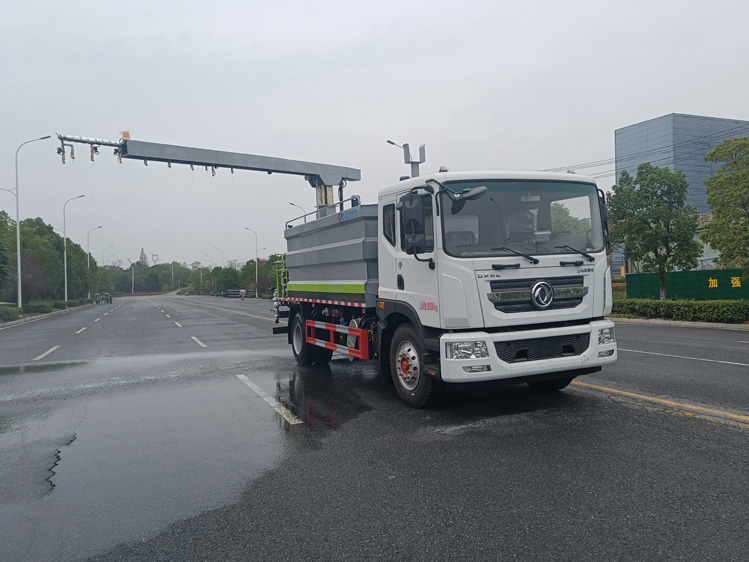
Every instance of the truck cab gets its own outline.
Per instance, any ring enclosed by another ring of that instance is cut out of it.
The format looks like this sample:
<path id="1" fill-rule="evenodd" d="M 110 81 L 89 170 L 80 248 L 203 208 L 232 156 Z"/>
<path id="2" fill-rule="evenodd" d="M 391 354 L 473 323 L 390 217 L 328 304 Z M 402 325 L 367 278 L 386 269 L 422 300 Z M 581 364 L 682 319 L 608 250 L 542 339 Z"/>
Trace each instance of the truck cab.
<path id="1" fill-rule="evenodd" d="M 379 288 L 377 310 L 385 342 L 404 321 L 413 326 L 412 347 L 420 352 L 411 363 L 397 336 L 391 346 L 393 377 L 408 392 L 415 393 L 418 376 L 428 375 L 445 382 L 474 382 L 500 380 L 531 383 L 542 389 L 562 388 L 577 375 L 594 372 L 617 358 L 613 323 L 605 318 L 612 305 L 611 276 L 607 257 L 608 235 L 603 197 L 592 179 L 575 175 L 523 172 L 447 172 L 410 179 L 382 189 L 379 195 L 380 231 L 378 238 Z"/>

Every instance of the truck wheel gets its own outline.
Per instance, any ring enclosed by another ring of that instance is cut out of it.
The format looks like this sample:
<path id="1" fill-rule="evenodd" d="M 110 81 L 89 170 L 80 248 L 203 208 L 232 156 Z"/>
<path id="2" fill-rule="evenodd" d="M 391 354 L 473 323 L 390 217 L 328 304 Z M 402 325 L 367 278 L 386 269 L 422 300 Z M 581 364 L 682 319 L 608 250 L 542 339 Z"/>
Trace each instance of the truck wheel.
<path id="1" fill-rule="evenodd" d="M 315 347 L 308 344 L 305 337 L 305 327 L 303 318 L 301 314 L 295 314 L 291 321 L 291 343 L 293 356 L 299 366 L 311 366 L 314 362 L 314 355 Z"/>
<path id="2" fill-rule="evenodd" d="M 438 397 L 442 382 L 433 378 L 423 372 L 424 363 L 423 356 L 414 327 L 410 324 L 402 324 L 395 331 L 390 348 L 390 362 L 392 375 L 398 395 L 403 402 L 415 408 L 424 408 L 434 403 Z"/>
<path id="3" fill-rule="evenodd" d="M 561 378 L 549 380 L 529 382 L 528 385 L 535 390 L 541 392 L 554 392 L 562 389 L 568 386 L 572 381 L 574 377 L 567 378 Z"/>
<path id="4" fill-rule="evenodd" d="M 292 351 L 297 364 L 301 366 L 322 365 L 326 365 L 330 362 L 333 352 L 332 350 L 309 344 L 306 341 L 306 337 L 305 324 L 301 314 L 297 314 L 292 318 L 291 325 L 291 329 Z"/>

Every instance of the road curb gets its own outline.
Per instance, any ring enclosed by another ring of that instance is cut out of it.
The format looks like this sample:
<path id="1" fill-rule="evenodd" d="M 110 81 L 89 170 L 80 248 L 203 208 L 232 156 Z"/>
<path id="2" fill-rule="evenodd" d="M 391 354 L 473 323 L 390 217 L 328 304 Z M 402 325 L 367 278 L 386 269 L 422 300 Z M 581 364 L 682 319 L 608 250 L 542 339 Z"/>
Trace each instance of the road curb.
<path id="1" fill-rule="evenodd" d="M 634 318 L 627 318 L 609 317 L 610 320 L 618 324 L 632 324 L 649 325 L 668 326 L 724 330 L 743 331 L 749 331 L 749 324 L 731 324 L 703 322 L 694 322 L 658 319 Z"/>
<path id="2" fill-rule="evenodd" d="M 94 305 L 89 304 L 77 306 L 48 313 L 41 313 L 32 317 L 0 323 L 0 330 L 11 327 L 34 322 L 46 318 L 78 310 Z"/>

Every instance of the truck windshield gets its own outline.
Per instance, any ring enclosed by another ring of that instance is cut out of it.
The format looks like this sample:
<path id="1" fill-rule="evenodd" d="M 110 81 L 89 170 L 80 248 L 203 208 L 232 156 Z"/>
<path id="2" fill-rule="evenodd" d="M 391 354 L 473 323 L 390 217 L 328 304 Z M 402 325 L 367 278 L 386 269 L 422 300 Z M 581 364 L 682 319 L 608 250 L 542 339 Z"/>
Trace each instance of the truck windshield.
<path id="1" fill-rule="evenodd" d="M 596 185 L 580 182 L 525 180 L 485 180 L 481 181 L 460 181 L 445 183 L 446 187 L 457 193 L 464 189 L 484 185 L 489 191 L 478 199 L 466 201 L 464 206 L 451 207 L 448 197 L 443 195 L 440 200 L 444 251 L 451 256 L 466 258 L 513 255 L 508 249 L 534 256 L 556 254 L 576 254 L 600 251 L 605 248 Z"/>

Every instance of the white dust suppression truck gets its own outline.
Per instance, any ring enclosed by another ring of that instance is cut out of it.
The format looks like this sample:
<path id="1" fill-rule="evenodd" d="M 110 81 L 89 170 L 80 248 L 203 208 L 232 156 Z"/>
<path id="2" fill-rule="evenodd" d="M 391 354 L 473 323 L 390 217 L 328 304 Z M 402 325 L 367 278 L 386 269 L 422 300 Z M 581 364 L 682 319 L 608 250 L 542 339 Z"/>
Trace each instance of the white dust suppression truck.
<path id="1" fill-rule="evenodd" d="M 383 379 L 392 379 L 402 402 L 415 407 L 426 407 L 438 396 L 445 383 L 526 383 L 542 392 L 563 389 L 577 376 L 596 372 L 618 357 L 613 323 L 605 318 L 612 306 L 611 274 L 607 259 L 608 231 L 604 195 L 590 178 L 565 173 L 445 172 L 405 180 L 380 190 L 377 205 L 361 205 L 357 196 L 339 205 L 318 209 L 314 219 L 286 224 L 288 278 L 275 297 L 276 321 L 288 315 L 288 325 L 275 327 L 274 333 L 287 333 L 296 362 L 301 365 L 327 364 L 335 350 L 357 359 L 376 359 Z"/>

